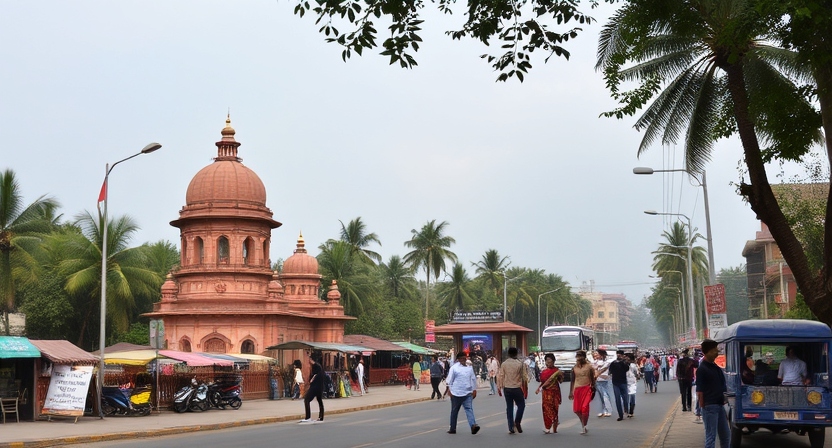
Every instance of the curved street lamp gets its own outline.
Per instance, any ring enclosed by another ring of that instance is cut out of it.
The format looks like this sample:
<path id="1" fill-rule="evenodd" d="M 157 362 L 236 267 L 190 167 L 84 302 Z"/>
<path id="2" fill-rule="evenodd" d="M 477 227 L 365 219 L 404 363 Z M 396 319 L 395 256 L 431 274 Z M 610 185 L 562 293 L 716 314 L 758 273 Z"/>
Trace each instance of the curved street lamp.
<path id="1" fill-rule="evenodd" d="M 139 152 L 129 157 L 119 160 L 111 165 L 105 164 L 105 177 L 98 200 L 99 204 L 103 201 L 103 213 L 100 212 L 101 219 L 102 251 L 100 317 L 100 350 L 99 373 L 97 380 L 97 389 L 99 400 L 102 395 L 104 378 L 105 366 L 104 358 L 105 354 L 106 304 L 106 290 L 107 258 L 108 250 L 107 246 L 108 232 L 107 217 L 108 208 L 108 182 L 109 176 L 112 171 L 118 164 L 144 154 L 148 154 L 160 149 L 162 145 L 154 142 L 147 145 Z M 99 413 L 100 419 L 104 417 L 103 412 L 99 405 Z"/>
<path id="2" fill-rule="evenodd" d="M 701 173 L 701 179 L 697 178 L 696 173 L 683 169 L 654 170 L 648 167 L 637 167 L 633 169 L 633 173 L 639 175 L 651 175 L 657 172 L 685 172 L 692 178 L 697 181 L 698 185 L 703 188 L 703 199 L 705 212 L 706 228 L 708 247 L 709 269 L 709 284 L 712 285 L 716 284 L 716 280 L 713 245 L 709 208 L 709 203 L 705 169 Z"/>
<path id="3" fill-rule="evenodd" d="M 537 321 L 538 343 L 538 347 L 542 347 L 542 337 L 541 326 L 540 317 L 541 319 L 540 305 L 542 296 L 556 292 L 563 288 L 569 285 L 563 285 L 555 289 L 539 294 L 537 304 L 538 312 Z"/>
<path id="4" fill-rule="evenodd" d="M 503 308 L 504 322 L 508 321 L 507 320 L 507 284 L 509 281 L 513 281 L 518 279 L 526 274 L 524 272 L 517 276 L 513 278 L 507 278 L 505 271 L 499 271 L 504 278 L 504 294 Z"/>

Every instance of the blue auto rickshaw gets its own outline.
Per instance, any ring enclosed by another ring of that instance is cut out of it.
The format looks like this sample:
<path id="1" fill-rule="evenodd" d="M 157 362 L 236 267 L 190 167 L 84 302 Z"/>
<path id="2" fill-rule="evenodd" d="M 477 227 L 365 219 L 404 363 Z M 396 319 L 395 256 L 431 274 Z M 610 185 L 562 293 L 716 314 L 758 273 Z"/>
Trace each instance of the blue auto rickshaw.
<path id="1" fill-rule="evenodd" d="M 727 385 L 727 413 L 731 426 L 731 448 L 740 448 L 743 435 L 764 428 L 776 433 L 791 431 L 801 435 L 807 435 L 811 448 L 822 448 L 825 440 L 825 428 L 832 425 L 832 396 L 829 379 L 830 367 L 829 348 L 832 341 L 832 331 L 827 325 L 816 321 L 780 319 L 776 320 L 750 320 L 738 322 L 726 328 L 715 331 L 713 335 L 724 355 L 725 363 L 723 367 Z M 793 372 L 802 371 L 798 378 L 791 375 L 784 379 L 779 367 L 787 357 L 787 350 L 790 354 L 788 364 Z M 799 368 L 805 364 L 805 369 Z"/>

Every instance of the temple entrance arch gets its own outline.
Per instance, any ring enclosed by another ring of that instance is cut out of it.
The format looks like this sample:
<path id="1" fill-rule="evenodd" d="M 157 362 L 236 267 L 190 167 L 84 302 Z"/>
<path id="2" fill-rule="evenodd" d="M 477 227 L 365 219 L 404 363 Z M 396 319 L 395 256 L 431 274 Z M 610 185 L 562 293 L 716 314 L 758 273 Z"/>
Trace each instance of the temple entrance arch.
<path id="1" fill-rule="evenodd" d="M 183 337 L 179 342 L 179 351 L 186 352 L 190 352 L 192 351 L 191 347 L 191 343 L 190 341 L 187 337 Z"/>
<path id="2" fill-rule="evenodd" d="M 202 338 L 201 346 L 203 352 L 212 353 L 227 353 L 229 348 L 232 346 L 230 339 L 218 333 L 213 333 Z"/>
<path id="3" fill-rule="evenodd" d="M 255 354 L 255 346 L 254 342 L 250 339 L 247 339 L 242 342 L 240 350 L 241 355 L 242 354 Z"/>

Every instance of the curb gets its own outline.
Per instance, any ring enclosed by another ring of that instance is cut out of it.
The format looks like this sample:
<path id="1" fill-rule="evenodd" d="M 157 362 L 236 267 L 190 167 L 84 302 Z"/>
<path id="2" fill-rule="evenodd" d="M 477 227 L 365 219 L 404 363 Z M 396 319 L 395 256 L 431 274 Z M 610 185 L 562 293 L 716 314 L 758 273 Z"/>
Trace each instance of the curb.
<path id="1" fill-rule="evenodd" d="M 0 443 L 0 448 L 38 448 L 65 445 L 95 443 L 118 440 L 126 438 L 149 438 L 173 435 L 193 432 L 219 430 L 223 429 L 300 420 L 304 416 L 300 414 L 294 414 L 275 417 L 256 418 L 245 420 L 203 425 L 193 425 L 165 428 L 149 431 L 139 431 L 119 432 L 82 436 L 61 437 L 33 441 Z M 347 413 L 416 403 L 430 400 L 430 398 L 425 397 L 398 401 L 326 411 L 326 415 L 335 415 Z"/>
<path id="2" fill-rule="evenodd" d="M 681 398 L 680 397 L 675 400 L 673 405 L 667 413 L 661 426 L 651 439 L 649 439 L 642 444 L 639 448 L 659 448 L 663 447 L 668 434 L 674 421 L 677 410 L 681 402 Z"/>

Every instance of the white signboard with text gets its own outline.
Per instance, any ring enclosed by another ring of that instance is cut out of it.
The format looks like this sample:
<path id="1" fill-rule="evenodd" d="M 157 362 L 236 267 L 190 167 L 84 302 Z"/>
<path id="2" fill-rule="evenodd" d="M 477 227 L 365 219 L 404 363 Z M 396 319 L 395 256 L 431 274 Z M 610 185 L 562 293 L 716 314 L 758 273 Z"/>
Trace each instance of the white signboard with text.
<path id="1" fill-rule="evenodd" d="M 49 415 L 74 416 L 74 417 L 83 416 L 88 391 L 93 371 L 93 366 L 53 365 L 50 384 L 44 404 L 42 413 Z"/>

